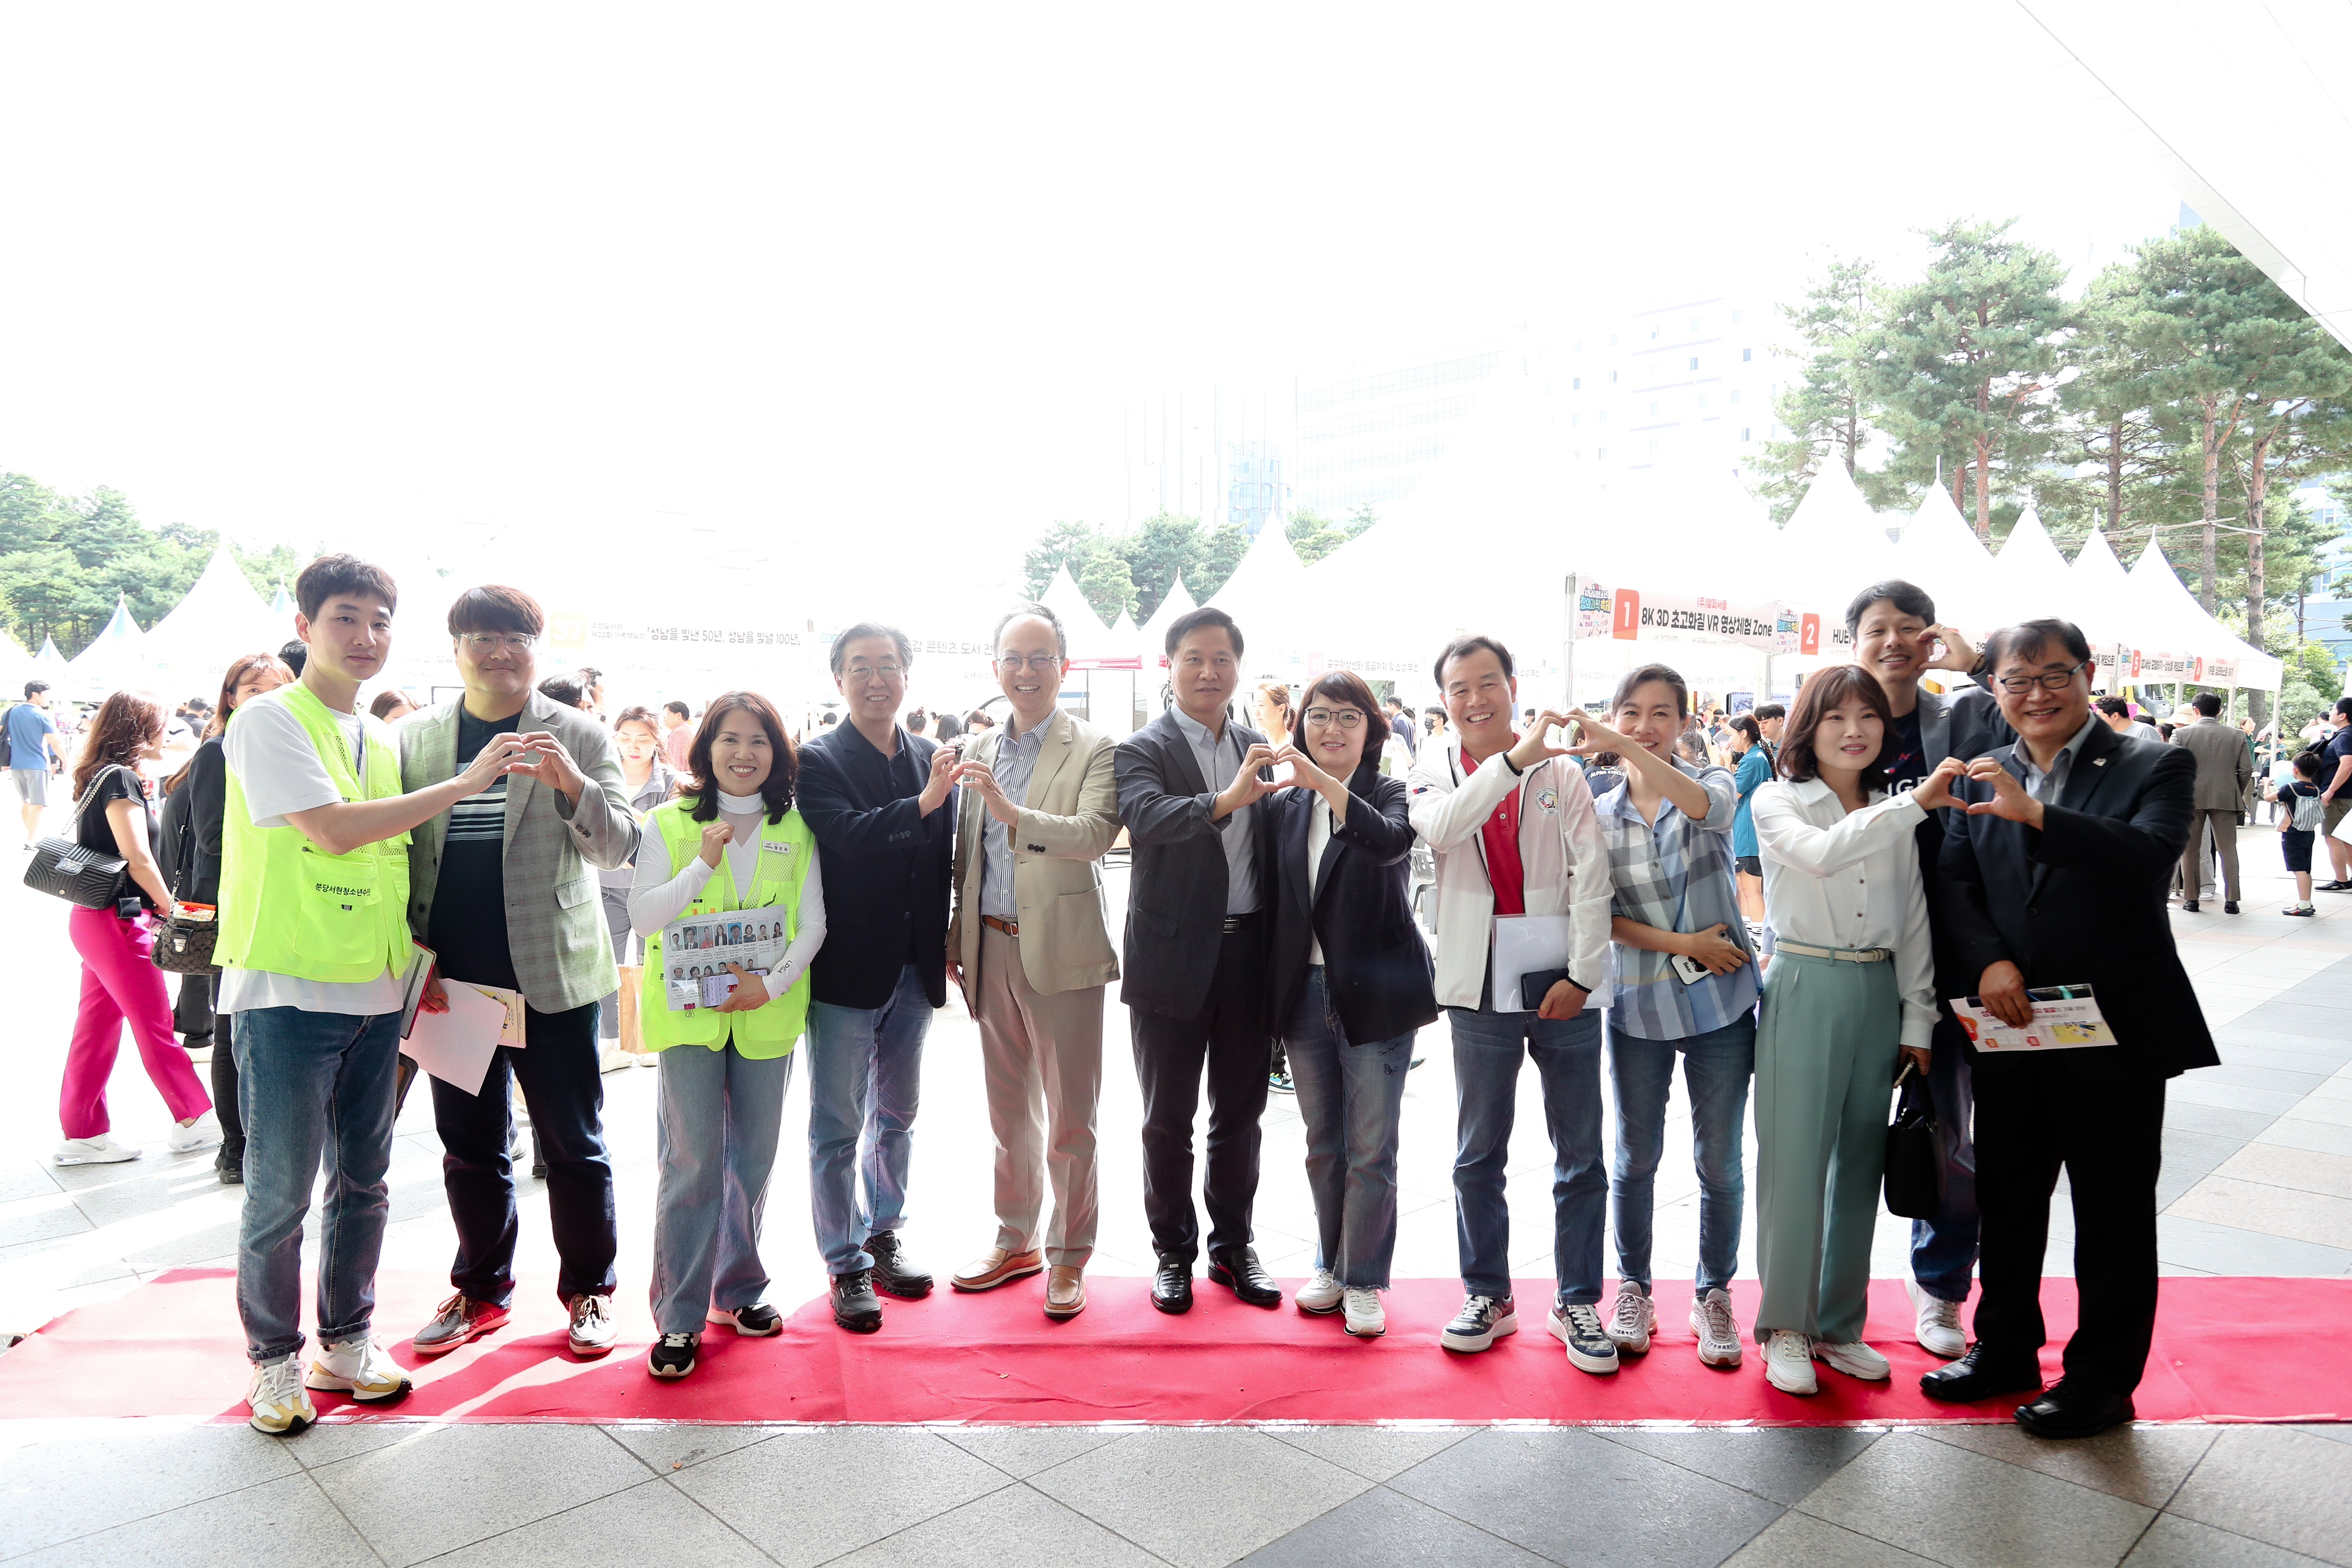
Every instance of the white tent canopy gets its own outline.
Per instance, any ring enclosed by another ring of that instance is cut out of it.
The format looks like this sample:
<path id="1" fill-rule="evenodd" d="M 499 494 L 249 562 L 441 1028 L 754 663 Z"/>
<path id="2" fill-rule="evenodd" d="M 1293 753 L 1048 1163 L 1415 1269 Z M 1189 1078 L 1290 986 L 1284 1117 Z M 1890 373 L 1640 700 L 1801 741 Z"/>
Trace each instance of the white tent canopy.
<path id="1" fill-rule="evenodd" d="M 1039 601 L 1060 618 L 1067 642 L 1069 658 L 1088 665 L 1123 655 L 1125 649 L 1118 645 L 1108 628 L 1075 583 L 1066 564 L 1058 567 Z"/>
<path id="2" fill-rule="evenodd" d="M 290 618 L 273 616 L 223 544 L 178 605 L 149 628 L 146 644 L 152 679 L 166 687 L 163 694 L 175 699 L 192 695 L 211 695 L 232 661 L 249 653 L 274 652 L 294 635 Z"/>
<path id="3" fill-rule="evenodd" d="M 67 696 L 76 700 L 97 700 L 121 688 L 145 685 L 150 678 L 144 647 L 145 637 L 128 609 L 126 597 L 119 594 L 117 609 L 99 636 L 67 665 L 63 685 Z"/>
<path id="4" fill-rule="evenodd" d="M 1998 623 L 2013 618 L 2000 607 L 2006 596 L 1994 588 L 1994 563 L 1944 488 L 1930 486 L 1894 550 L 1895 575 L 1925 588 L 1935 600 L 1938 619 L 1979 638 Z"/>
<path id="5" fill-rule="evenodd" d="M 2032 506 L 2028 506 L 1992 562 L 1991 584 L 1996 599 L 1995 621 L 2012 623 L 2049 613 L 2052 606 L 2068 606 L 2071 569 Z M 1966 628 L 1980 640 L 1990 627 L 1970 627 Z"/>
<path id="6" fill-rule="evenodd" d="M 1780 531 L 1775 548 L 1795 579 L 1791 596 L 1816 608 L 1825 622 L 1824 656 L 1835 658 L 1829 644 L 1844 645 L 1843 613 L 1851 597 L 1864 585 L 1900 574 L 1895 550 L 1888 538 L 1885 520 L 1869 509 L 1841 461 L 1832 454 L 1825 461 Z"/>
<path id="7" fill-rule="evenodd" d="M 2147 546 L 2126 577 L 2127 587 L 2145 615 L 2150 630 L 2138 646 L 2197 662 L 2188 672 L 2171 677 L 2195 684 L 2278 689 L 2284 669 L 2281 660 L 2252 647 L 2227 629 L 2188 592 L 2152 536 Z"/>
<path id="8" fill-rule="evenodd" d="M 1307 570 L 1280 526 L 1270 523 L 1262 528 L 1231 576 L 1208 603 L 1230 614 L 1244 637 L 1244 670 L 1250 679 L 1286 679 L 1297 685 L 1312 672 L 1306 669 L 1307 649 L 1300 634 Z"/>

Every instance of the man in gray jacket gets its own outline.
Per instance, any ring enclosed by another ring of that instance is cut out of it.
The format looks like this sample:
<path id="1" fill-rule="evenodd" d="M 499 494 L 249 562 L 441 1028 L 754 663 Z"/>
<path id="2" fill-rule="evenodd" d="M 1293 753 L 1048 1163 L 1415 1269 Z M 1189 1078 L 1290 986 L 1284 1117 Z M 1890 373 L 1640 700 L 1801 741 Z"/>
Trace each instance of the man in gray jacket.
<path id="1" fill-rule="evenodd" d="M 2190 700 L 2199 718 L 2176 727 L 2171 743 L 2189 750 L 2196 761 L 2195 812 L 2182 859 L 2183 912 L 2197 912 L 2209 837 L 2219 851 L 2221 863 L 2225 914 L 2239 913 L 2240 876 L 2235 833 L 2252 776 L 2252 756 L 2245 735 L 2219 721 L 2222 700 L 2217 692 L 2200 692 Z"/>
<path id="2" fill-rule="evenodd" d="M 618 986 L 594 869 L 618 868 L 634 856 L 639 833 L 608 736 L 593 717 L 535 690 L 535 651 L 545 616 L 532 597 L 512 587 L 482 585 L 459 595 L 447 616 L 465 697 L 411 716 L 398 729 L 403 777 L 410 789 L 449 779 L 499 735 L 515 733 L 528 752 L 504 777 L 415 829 L 410 845 L 412 932 L 437 955 L 435 987 L 459 982 L 518 992 L 524 997 L 525 1048 L 499 1047 L 478 1095 L 435 1079 L 432 1089 L 450 1211 L 459 1237 L 450 1297 L 412 1342 L 421 1354 L 441 1354 L 499 1326 L 509 1316 L 518 1224 L 509 1141 L 511 1085 L 519 1081 L 546 1160 L 551 1215 L 560 1262 L 558 1291 L 571 1311 L 570 1350 L 592 1357 L 611 1350 L 617 1332 L 611 1308 L 617 1246 L 612 1173 L 601 1125 L 599 1000 Z"/>

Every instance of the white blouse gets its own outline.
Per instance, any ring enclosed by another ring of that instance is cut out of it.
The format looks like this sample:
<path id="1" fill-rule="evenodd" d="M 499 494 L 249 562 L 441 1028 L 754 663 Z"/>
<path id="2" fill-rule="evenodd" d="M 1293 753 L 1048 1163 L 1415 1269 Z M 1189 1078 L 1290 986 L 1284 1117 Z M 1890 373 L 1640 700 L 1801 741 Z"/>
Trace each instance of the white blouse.
<path id="1" fill-rule="evenodd" d="M 667 841 L 658 831 L 644 832 L 635 863 L 635 879 L 629 900 L 630 924 L 640 936 L 656 937 L 681 915 L 715 873 L 698 853 L 690 858 L 685 868 L 673 875 Z M 793 937 L 788 944 L 781 972 L 768 983 L 772 1001 L 780 999 L 805 973 L 826 936 L 820 858 L 812 856 L 802 889 Z M 768 806 L 761 795 L 739 796 L 721 791 L 719 795 L 719 816 L 735 830 L 723 857 L 735 880 L 738 896 L 747 895 L 756 878 L 761 838 L 757 829 Z"/>
<path id="2" fill-rule="evenodd" d="M 1774 780 L 1759 786 L 1752 795 L 1752 818 L 1759 845 L 1769 937 L 1830 949 L 1891 949 L 1902 1009 L 1901 1045 L 1929 1047 L 1937 1016 L 1929 921 L 1915 837 L 1926 816 L 1910 793 L 1875 795 L 1863 809 L 1848 814 L 1827 784 L 1817 779 L 1800 783 Z"/>

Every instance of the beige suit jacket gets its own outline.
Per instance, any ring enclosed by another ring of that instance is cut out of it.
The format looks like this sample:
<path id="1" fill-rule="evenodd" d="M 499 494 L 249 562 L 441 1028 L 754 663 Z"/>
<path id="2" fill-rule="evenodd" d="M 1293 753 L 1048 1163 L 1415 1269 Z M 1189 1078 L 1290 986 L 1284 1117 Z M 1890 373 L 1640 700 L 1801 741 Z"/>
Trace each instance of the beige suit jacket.
<path id="1" fill-rule="evenodd" d="M 1049 721 L 1016 826 L 1010 833 L 1023 967 L 1034 990 L 1047 994 L 1105 984 L 1118 978 L 1117 956 L 1107 929 L 1099 862 L 1119 828 L 1111 738 L 1059 710 Z M 949 952 L 960 960 L 966 998 L 977 1012 L 983 869 L 982 826 L 991 818 L 978 790 L 960 789 L 953 869 L 954 908 L 948 936 Z M 992 727 L 965 753 L 971 760 L 992 763 L 1003 731 Z"/>
<path id="2" fill-rule="evenodd" d="M 2200 810 L 2242 810 L 2252 770 L 2252 748 L 2242 732 L 2217 719 L 2201 719 L 2175 727 L 2171 744 L 2189 750 L 2196 761 L 2198 773 L 2193 805 Z"/>

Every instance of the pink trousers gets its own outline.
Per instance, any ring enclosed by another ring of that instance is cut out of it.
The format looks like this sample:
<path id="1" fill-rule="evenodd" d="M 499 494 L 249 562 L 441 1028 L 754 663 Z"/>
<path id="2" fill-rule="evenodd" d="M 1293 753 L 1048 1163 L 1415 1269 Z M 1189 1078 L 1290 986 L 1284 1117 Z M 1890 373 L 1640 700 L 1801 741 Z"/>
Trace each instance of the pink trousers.
<path id="1" fill-rule="evenodd" d="M 176 1042 L 163 974 L 152 962 L 153 937 L 147 917 L 126 921 L 110 911 L 74 906 L 69 916 L 69 938 L 84 962 L 79 1012 L 64 1070 L 58 1116 L 65 1137 L 84 1140 L 110 1131 L 105 1092 L 119 1053 L 122 1024 L 130 1025 L 144 1067 L 176 1121 L 190 1121 L 212 1108 L 185 1050 Z"/>

